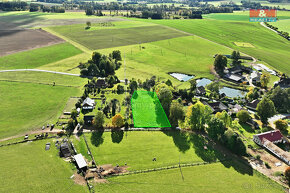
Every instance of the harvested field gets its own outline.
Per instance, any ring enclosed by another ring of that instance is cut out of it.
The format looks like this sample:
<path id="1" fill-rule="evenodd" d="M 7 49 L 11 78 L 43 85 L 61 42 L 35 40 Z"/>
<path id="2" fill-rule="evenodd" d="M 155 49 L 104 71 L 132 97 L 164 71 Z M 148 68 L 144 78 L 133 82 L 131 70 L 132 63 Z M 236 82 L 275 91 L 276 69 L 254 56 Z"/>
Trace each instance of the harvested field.
<path id="1" fill-rule="evenodd" d="M 64 42 L 64 40 L 49 33 L 43 30 L 39 29 L 32 30 L 30 29 L 19 29 L 12 25 L 7 25 L 1 22 L 0 23 L 0 56 L 2 56 L 14 53 L 32 49 L 43 47 L 56 44 L 63 42 Z"/>

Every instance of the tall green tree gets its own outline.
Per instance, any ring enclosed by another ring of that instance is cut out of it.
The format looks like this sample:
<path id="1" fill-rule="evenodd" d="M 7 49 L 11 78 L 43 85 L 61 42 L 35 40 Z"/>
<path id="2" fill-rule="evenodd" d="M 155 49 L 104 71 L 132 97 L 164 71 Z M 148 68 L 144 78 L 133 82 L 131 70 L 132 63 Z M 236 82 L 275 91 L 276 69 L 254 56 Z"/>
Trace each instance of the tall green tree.
<path id="1" fill-rule="evenodd" d="M 165 84 L 163 83 L 159 83 L 161 84 L 158 84 L 155 88 L 156 93 L 161 104 L 167 116 L 169 116 L 170 112 L 168 111 L 170 111 L 170 107 L 172 100 L 173 97 L 172 92 L 169 87 Z"/>
<path id="2" fill-rule="evenodd" d="M 273 116 L 276 112 L 274 104 L 269 98 L 265 97 L 258 103 L 256 110 L 258 115 L 260 116 L 262 123 L 266 124 L 268 122 L 267 119 Z"/>
<path id="3" fill-rule="evenodd" d="M 212 117 L 209 122 L 208 125 L 207 131 L 209 136 L 210 137 L 215 140 L 220 140 L 222 137 L 226 129 L 224 124 L 223 121 L 215 117 Z"/>
<path id="4" fill-rule="evenodd" d="M 138 83 L 134 80 L 132 79 L 129 84 L 130 92 L 132 95 L 136 89 L 137 91 L 138 85 Z"/>
<path id="5" fill-rule="evenodd" d="M 274 103 L 276 110 L 281 113 L 290 113 L 290 88 L 285 89 L 281 89 L 280 86 L 278 86 L 274 89 L 273 89 L 269 95 L 269 97 Z"/>
<path id="6" fill-rule="evenodd" d="M 225 56 L 218 54 L 220 55 L 218 55 L 215 57 L 214 66 L 215 71 L 219 74 L 223 74 L 223 72 L 225 68 L 227 65 L 227 58 Z"/>
<path id="7" fill-rule="evenodd" d="M 246 110 L 241 110 L 237 113 L 237 117 L 239 120 L 239 122 L 244 123 L 246 123 L 251 117 L 248 111 Z"/>
<path id="8" fill-rule="evenodd" d="M 212 111 L 207 105 L 205 105 L 199 101 L 197 103 L 189 107 L 187 115 L 188 120 L 190 127 L 194 130 L 204 130 L 206 124 L 210 118 Z"/>
<path id="9" fill-rule="evenodd" d="M 93 125 L 96 129 L 100 129 L 103 128 L 104 123 L 105 121 L 105 117 L 103 112 L 99 111 L 95 114 L 97 115 L 95 116 L 93 121 Z"/>
<path id="10" fill-rule="evenodd" d="M 170 120 L 171 126 L 176 127 L 178 126 L 178 122 L 179 120 L 183 120 L 184 119 L 184 115 L 183 106 L 176 101 L 174 101 L 171 105 L 170 110 L 170 114 L 169 118 Z"/>
<path id="11" fill-rule="evenodd" d="M 192 79 L 189 81 L 190 85 L 190 91 L 192 92 L 196 90 L 197 83 L 195 79 Z"/>
<path id="12" fill-rule="evenodd" d="M 260 78 L 261 86 L 265 88 L 267 88 L 268 84 L 270 80 L 270 74 L 265 72 L 263 72 Z"/>
<path id="13" fill-rule="evenodd" d="M 232 119 L 230 115 L 229 117 L 229 114 L 225 111 L 220 112 L 216 113 L 215 117 L 221 120 L 225 126 L 226 127 L 230 127 L 232 124 Z"/>
<path id="14" fill-rule="evenodd" d="M 233 61 L 233 65 L 235 66 L 240 64 L 239 59 L 240 59 L 240 55 L 239 51 L 233 51 L 231 57 L 231 58 Z"/>
<path id="15" fill-rule="evenodd" d="M 287 130 L 288 126 L 288 122 L 285 120 L 280 119 L 274 122 L 276 129 L 280 130 L 282 134 L 283 133 L 285 135 L 289 134 L 288 133 L 288 128 Z"/>

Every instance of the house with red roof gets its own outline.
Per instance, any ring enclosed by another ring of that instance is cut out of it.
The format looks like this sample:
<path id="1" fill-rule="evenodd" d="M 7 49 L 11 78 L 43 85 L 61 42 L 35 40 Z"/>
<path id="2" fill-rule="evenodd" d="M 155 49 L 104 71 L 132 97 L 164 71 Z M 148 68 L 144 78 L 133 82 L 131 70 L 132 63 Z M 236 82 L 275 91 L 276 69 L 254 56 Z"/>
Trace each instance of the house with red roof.
<path id="1" fill-rule="evenodd" d="M 271 131 L 270 131 L 258 134 L 253 136 L 253 141 L 259 145 L 263 145 L 265 140 L 263 139 L 265 139 L 273 143 L 278 143 L 283 142 L 283 136 L 279 130 L 273 130 Z"/>

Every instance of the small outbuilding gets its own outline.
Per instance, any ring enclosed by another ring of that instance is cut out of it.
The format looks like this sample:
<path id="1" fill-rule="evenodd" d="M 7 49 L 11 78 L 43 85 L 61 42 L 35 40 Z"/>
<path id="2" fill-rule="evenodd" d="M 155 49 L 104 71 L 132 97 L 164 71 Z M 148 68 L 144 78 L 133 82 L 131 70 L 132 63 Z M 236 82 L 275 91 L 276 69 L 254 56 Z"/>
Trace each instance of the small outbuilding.
<path id="1" fill-rule="evenodd" d="M 88 97 L 83 101 L 82 105 L 82 109 L 85 110 L 90 110 L 94 109 L 95 105 L 95 101 L 92 99 Z"/>
<path id="2" fill-rule="evenodd" d="M 87 169 L 87 164 L 83 156 L 81 155 L 83 154 L 78 154 L 74 156 L 74 159 L 79 170 L 80 169 Z"/>

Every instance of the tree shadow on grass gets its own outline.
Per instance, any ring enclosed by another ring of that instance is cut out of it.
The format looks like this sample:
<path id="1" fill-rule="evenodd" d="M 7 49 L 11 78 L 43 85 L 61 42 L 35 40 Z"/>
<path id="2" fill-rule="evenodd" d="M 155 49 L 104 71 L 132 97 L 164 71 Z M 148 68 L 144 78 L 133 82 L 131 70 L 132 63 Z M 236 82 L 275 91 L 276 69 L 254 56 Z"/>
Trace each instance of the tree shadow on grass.
<path id="1" fill-rule="evenodd" d="M 104 131 L 105 130 L 98 130 L 93 132 L 92 131 L 91 138 L 91 143 L 95 146 L 97 147 L 101 145 L 104 141 L 103 135 Z"/>
<path id="2" fill-rule="evenodd" d="M 248 161 L 244 158 L 236 155 L 232 153 L 224 147 L 220 150 L 221 149 L 216 146 L 219 146 L 215 143 L 211 143 L 213 142 L 209 141 L 202 136 L 197 134 L 190 134 L 190 135 L 189 139 L 192 144 L 196 154 L 204 161 L 207 162 L 219 161 L 227 168 L 229 168 L 234 167 L 232 168 L 241 174 L 244 174 L 253 175 L 253 170 Z"/>
<path id="3" fill-rule="evenodd" d="M 111 134 L 111 138 L 113 143 L 120 143 L 122 140 L 124 135 L 124 131 L 122 130 L 118 131 L 112 131 Z"/>
<path id="4" fill-rule="evenodd" d="M 175 145 L 179 150 L 179 151 L 184 153 L 188 150 L 190 149 L 190 142 L 188 138 L 188 136 L 186 132 L 182 132 L 178 130 L 173 130 L 169 131 L 164 131 L 162 132 L 168 136 L 172 137 L 173 141 Z"/>

